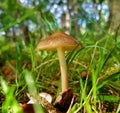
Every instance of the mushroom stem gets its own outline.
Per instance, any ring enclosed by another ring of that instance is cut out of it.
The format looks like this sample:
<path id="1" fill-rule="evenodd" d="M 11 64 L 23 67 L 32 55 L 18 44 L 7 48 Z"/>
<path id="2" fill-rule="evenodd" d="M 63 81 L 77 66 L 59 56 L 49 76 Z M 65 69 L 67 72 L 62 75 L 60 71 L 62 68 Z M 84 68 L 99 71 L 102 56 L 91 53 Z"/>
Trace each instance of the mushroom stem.
<path id="1" fill-rule="evenodd" d="M 67 67 L 65 57 L 64 49 L 62 48 L 57 48 L 57 51 L 60 65 L 61 74 L 61 78 L 62 92 L 63 92 L 68 89 L 68 78 Z"/>

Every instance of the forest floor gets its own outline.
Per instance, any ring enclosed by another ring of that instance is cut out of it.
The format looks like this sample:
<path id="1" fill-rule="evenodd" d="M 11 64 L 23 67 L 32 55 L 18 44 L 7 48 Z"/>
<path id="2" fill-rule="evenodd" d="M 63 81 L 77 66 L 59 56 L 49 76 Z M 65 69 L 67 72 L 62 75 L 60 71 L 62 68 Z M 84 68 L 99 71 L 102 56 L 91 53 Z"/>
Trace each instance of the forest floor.
<path id="1" fill-rule="evenodd" d="M 23 108 L 31 110 L 34 106 L 28 105 L 27 107 L 19 104 L 26 104 L 31 98 L 33 96 L 33 100 L 40 101 L 39 103 L 42 103 L 44 109 L 48 111 L 53 110 L 51 113 L 63 112 L 76 113 L 119 113 L 120 109 L 120 102 L 119 104 L 120 96 L 120 61 L 119 57 L 120 53 L 118 43 L 114 43 L 113 40 L 107 37 L 96 42 L 88 44 L 89 41 L 83 45 L 83 49 L 66 53 L 66 59 L 68 67 L 69 77 L 69 85 L 70 89 L 66 90 L 67 91 L 61 93 L 61 85 L 60 81 L 61 77 L 58 60 L 56 52 L 40 51 L 36 52 L 34 44 L 31 43 L 30 45 L 24 46 L 20 43 L 8 45 L 8 43 L 3 45 L 0 54 L 0 78 L 1 82 L 0 87 L 0 110 L 4 113 L 11 113 L 11 109 L 13 112 L 17 107 L 18 112 Z M 43 92 L 48 94 L 52 99 L 52 103 L 49 103 L 41 97 L 37 96 Z M 27 96 L 31 94 L 32 96 Z M 36 98 L 39 97 L 40 99 Z M 28 112 L 23 111 L 26 113 Z"/>

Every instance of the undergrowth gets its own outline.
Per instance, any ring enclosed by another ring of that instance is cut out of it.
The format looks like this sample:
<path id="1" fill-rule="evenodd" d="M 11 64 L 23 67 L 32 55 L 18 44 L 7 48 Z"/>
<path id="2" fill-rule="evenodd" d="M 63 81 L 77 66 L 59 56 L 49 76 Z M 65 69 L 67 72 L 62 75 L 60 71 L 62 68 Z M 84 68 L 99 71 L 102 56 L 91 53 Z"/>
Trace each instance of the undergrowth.
<path id="1" fill-rule="evenodd" d="M 112 36 L 106 33 L 107 35 L 100 39 L 94 40 L 89 39 L 87 33 L 82 36 L 83 37 L 78 38 L 79 42 L 82 42 L 83 46 L 81 50 L 66 51 L 66 59 L 68 67 L 69 75 L 69 84 L 71 89 L 72 87 L 75 97 L 75 102 L 71 109 L 70 113 L 95 113 L 99 112 L 100 113 L 104 113 L 108 112 L 115 113 L 113 112 L 120 113 L 120 102 L 119 104 L 120 96 L 120 61 L 119 56 L 120 54 L 119 41 L 116 36 Z M 46 51 L 36 51 L 36 45 L 32 41 L 29 45 L 24 45 L 20 42 L 16 43 L 12 42 L 8 44 L 9 43 L 2 42 L 0 52 L 0 62 L 1 66 L 0 71 L 0 98 L 1 96 L 0 103 L 0 110 L 4 113 L 9 113 L 13 112 L 16 113 L 21 113 L 22 111 L 19 103 L 24 103 L 28 100 L 27 93 L 32 94 L 35 98 L 39 97 L 37 95 L 41 92 L 46 92 L 53 95 L 53 102 L 61 90 L 60 77 L 60 73 L 59 64 L 56 52 Z M 35 108 L 36 113 L 45 113 L 42 109 L 41 105 L 38 104 Z M 11 69 L 9 73 L 5 72 Z M 108 106 L 105 104 L 108 103 Z"/>

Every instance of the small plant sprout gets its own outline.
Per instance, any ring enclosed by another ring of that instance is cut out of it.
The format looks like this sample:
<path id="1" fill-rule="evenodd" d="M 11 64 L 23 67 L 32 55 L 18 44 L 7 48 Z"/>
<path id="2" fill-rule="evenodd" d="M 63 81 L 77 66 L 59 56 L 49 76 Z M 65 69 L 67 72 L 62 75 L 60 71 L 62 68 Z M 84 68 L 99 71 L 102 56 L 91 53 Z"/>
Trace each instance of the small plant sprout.
<path id="1" fill-rule="evenodd" d="M 68 75 L 66 62 L 65 57 L 65 50 L 72 50 L 79 45 L 77 43 L 75 39 L 74 37 L 73 39 L 73 37 L 62 32 L 55 32 L 55 33 L 45 39 L 40 42 L 39 43 L 37 47 L 37 50 L 57 50 L 58 57 L 60 65 L 61 74 L 61 78 L 62 92 L 66 91 L 69 87 L 68 86 Z M 80 47 L 81 49 L 81 46 Z"/>

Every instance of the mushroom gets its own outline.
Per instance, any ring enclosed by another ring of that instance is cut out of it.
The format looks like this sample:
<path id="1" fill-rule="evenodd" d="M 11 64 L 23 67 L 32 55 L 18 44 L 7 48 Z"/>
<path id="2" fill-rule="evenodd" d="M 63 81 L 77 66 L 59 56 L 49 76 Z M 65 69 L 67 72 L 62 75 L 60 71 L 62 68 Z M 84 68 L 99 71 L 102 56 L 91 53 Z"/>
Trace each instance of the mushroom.
<path id="1" fill-rule="evenodd" d="M 68 86 L 68 75 L 66 62 L 65 57 L 65 50 L 73 50 L 77 45 L 78 47 L 78 45 L 75 39 L 69 35 L 66 34 L 62 32 L 56 32 L 54 33 L 45 39 L 40 42 L 39 43 L 37 47 L 37 50 L 57 50 L 59 62 L 60 63 L 61 77 L 62 92 L 66 91 L 69 87 Z M 81 44 L 80 47 L 81 49 Z"/>

